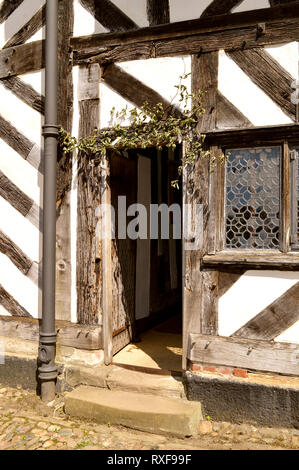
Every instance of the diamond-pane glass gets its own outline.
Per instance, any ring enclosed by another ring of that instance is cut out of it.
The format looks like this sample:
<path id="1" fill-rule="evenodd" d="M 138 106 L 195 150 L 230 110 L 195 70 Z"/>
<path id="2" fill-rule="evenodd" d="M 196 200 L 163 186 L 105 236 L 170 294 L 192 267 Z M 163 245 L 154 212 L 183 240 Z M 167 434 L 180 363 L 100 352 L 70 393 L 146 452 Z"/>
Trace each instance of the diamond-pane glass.
<path id="1" fill-rule="evenodd" d="M 278 249 L 280 241 L 280 189 L 281 147 L 267 147 L 263 148 L 230 150 L 227 151 L 228 158 L 226 172 L 226 248 L 231 249 Z"/>

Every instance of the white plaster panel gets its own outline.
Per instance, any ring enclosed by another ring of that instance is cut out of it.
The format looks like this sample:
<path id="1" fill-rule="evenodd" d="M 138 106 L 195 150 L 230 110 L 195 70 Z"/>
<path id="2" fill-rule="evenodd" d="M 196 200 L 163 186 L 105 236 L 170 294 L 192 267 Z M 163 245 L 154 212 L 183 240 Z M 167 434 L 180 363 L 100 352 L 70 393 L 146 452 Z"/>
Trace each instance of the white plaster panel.
<path id="1" fill-rule="evenodd" d="M 244 0 L 240 5 L 232 9 L 232 13 L 241 12 L 246 11 L 259 9 L 266 8 L 270 7 L 270 4 L 268 0 Z"/>
<path id="2" fill-rule="evenodd" d="M 0 48 L 2 48 L 7 41 L 25 24 L 26 24 L 45 2 L 47 0 L 24 0 L 20 5 L 8 18 L 5 22 L 0 25 Z"/>
<path id="3" fill-rule="evenodd" d="M 110 0 L 140 27 L 145 27 L 149 25 L 147 18 L 146 0 Z"/>
<path id="4" fill-rule="evenodd" d="M 134 106 L 117 93 L 110 89 L 106 84 L 102 83 L 100 87 L 100 99 L 101 103 L 100 110 L 100 127 L 103 128 L 110 126 L 111 118 L 111 111 L 114 107 L 116 111 L 120 111 L 127 106 L 128 110 L 133 109 Z M 121 122 L 124 125 L 129 125 L 129 120 Z"/>
<path id="5" fill-rule="evenodd" d="M 189 56 L 182 57 L 160 58 L 136 61 L 129 61 L 120 64 L 121 68 L 138 79 L 139 80 L 159 93 L 165 98 L 175 104 L 179 105 L 179 96 L 174 97 L 177 93 L 175 86 L 179 84 L 180 80 L 180 76 L 191 72 L 191 57 Z M 183 82 L 191 92 L 191 75 Z"/>
<path id="6" fill-rule="evenodd" d="M 103 26 L 80 4 L 79 0 L 74 0 L 74 36 L 81 36 L 94 34 L 107 32 L 107 29 Z"/>
<path id="7" fill-rule="evenodd" d="M 39 311 L 40 293 L 38 288 L 28 277 L 24 276 L 12 262 L 4 255 L 0 253 L 0 283 L 7 292 L 24 308 L 35 318 L 39 318 Z"/>
<path id="8" fill-rule="evenodd" d="M 297 322 L 277 337 L 275 339 L 276 342 L 283 342 L 299 344 L 299 321 L 297 321 Z"/>
<path id="9" fill-rule="evenodd" d="M 25 218 L 5 200 L 0 195 L 0 229 L 33 261 L 39 262 L 41 258 L 42 247 L 42 237 L 38 229 Z"/>
<path id="10" fill-rule="evenodd" d="M 199 18 L 208 5 L 211 3 L 211 0 L 170 0 L 170 18 L 171 22 L 177 22 L 182 21 Z"/>
<path id="11" fill-rule="evenodd" d="M 256 126 L 288 124 L 292 123 L 291 119 L 256 85 L 250 79 L 223 51 L 220 51 L 219 58 L 219 91 L 228 99 Z"/>
<path id="12" fill-rule="evenodd" d="M 219 300 L 219 335 L 224 336 L 229 336 L 281 296 L 295 284 L 299 281 L 299 273 L 295 272 L 254 271 L 247 271 Z"/>

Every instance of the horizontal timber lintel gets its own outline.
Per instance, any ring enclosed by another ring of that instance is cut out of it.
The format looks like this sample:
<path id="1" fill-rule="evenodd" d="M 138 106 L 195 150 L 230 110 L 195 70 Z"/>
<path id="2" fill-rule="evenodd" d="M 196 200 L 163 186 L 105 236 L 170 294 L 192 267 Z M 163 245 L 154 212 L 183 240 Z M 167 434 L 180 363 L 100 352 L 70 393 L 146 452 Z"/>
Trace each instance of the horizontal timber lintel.
<path id="1" fill-rule="evenodd" d="M 217 366 L 223 366 L 238 367 L 250 370 L 265 372 L 272 372 L 287 375 L 299 375 L 299 344 L 280 343 L 271 341 L 254 340 L 250 339 L 194 334 L 190 334 L 187 354 L 190 361 L 194 363 L 202 363 Z"/>
<path id="2" fill-rule="evenodd" d="M 58 345 L 72 347 L 77 349 L 90 350 L 97 350 L 102 349 L 102 327 L 74 324 L 64 321 L 56 321 L 57 339 Z M 26 340 L 39 341 L 40 320 L 34 319 L 28 319 L 2 316 L 0 319 L 0 336 L 5 336 L 15 338 L 20 338 Z"/>
<path id="3" fill-rule="evenodd" d="M 223 251 L 213 255 L 204 256 L 202 261 L 204 266 L 214 266 L 214 267 L 222 265 L 231 266 L 245 266 L 259 268 L 271 268 L 281 270 L 299 270 L 299 253 L 289 253 L 287 254 L 279 252 L 263 251 L 255 252 L 244 250 L 232 250 L 230 251 Z"/>

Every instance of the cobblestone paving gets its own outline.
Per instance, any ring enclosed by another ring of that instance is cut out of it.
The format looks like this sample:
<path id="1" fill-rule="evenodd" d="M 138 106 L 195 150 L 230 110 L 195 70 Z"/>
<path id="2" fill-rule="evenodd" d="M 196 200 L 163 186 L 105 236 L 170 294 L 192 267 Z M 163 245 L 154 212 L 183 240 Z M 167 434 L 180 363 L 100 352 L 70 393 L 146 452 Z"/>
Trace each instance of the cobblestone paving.
<path id="1" fill-rule="evenodd" d="M 180 439 L 146 433 L 108 425 L 110 424 L 101 425 L 87 421 L 70 419 L 63 413 L 63 397 L 58 398 L 51 407 L 45 406 L 35 394 L 36 393 L 4 387 L 0 386 L 0 450 L 148 450 L 153 450 L 240 449 L 299 449 L 299 431 L 295 430 L 262 428 L 246 425 L 233 425 L 229 423 L 216 423 L 208 420 L 201 423 L 200 434 L 193 438 Z"/>

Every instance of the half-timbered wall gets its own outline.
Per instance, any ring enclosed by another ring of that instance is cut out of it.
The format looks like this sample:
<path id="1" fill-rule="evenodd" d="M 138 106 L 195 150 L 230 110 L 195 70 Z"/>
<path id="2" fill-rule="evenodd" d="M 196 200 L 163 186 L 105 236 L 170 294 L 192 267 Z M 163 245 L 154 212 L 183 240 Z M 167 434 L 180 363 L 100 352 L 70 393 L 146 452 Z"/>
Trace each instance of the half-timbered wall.
<path id="1" fill-rule="evenodd" d="M 86 52 L 70 54 L 70 44 L 77 48 L 79 42 L 71 42 L 69 38 L 115 31 L 126 31 L 144 27 L 260 8 L 268 8 L 282 2 L 263 0 L 224 1 L 214 0 L 171 0 L 163 2 L 152 0 L 104 0 L 98 3 L 90 0 L 60 1 L 60 83 L 62 87 L 60 123 L 75 135 L 82 135 L 97 126 L 105 127 L 109 124 L 111 107 L 140 106 L 145 100 L 152 104 L 172 101 L 181 74 L 192 73 L 186 84 L 207 90 L 206 111 L 202 125 L 203 132 L 274 125 L 290 125 L 298 119 L 296 105 L 291 100 L 292 84 L 298 77 L 299 44 L 293 40 L 281 45 L 247 48 L 224 51 L 218 45 L 210 53 L 190 43 L 190 55 L 185 44 L 183 52 L 170 57 L 157 46 L 157 58 L 154 43 L 139 54 L 135 50 L 127 61 L 126 51 L 120 50 L 109 56 L 110 50 L 102 52 L 103 56 L 97 60 Z M 9 72 L 5 60 L 1 60 L 0 73 L 0 315 L 38 317 L 40 313 L 39 273 L 41 260 L 42 170 L 40 166 L 41 128 L 43 117 L 43 72 L 38 49 L 34 49 L 38 64 L 22 67 L 35 72 L 18 74 L 14 68 Z M 96 226 L 98 220 L 90 205 L 95 200 L 100 203 L 94 187 L 86 185 L 85 173 L 77 178 L 75 158 L 72 171 L 64 161 L 58 166 L 57 281 L 57 318 L 96 326 L 102 322 L 102 296 L 101 246 L 96 245 L 96 235 L 89 225 Z M 264 267 L 257 270 L 246 265 L 230 271 L 215 263 L 203 268 L 202 257 L 217 253 L 221 244 L 217 233 L 212 240 L 206 237 L 198 260 L 196 253 L 189 257 L 195 271 L 195 291 L 201 289 L 194 305 L 187 303 L 192 318 L 186 328 L 192 334 L 217 334 L 223 337 L 241 336 L 240 329 L 264 312 L 273 310 L 273 305 L 288 302 L 288 297 L 298 299 L 298 272 Z M 30 42 L 37 48 L 44 35 L 44 0 L 5 1 L 0 3 L 0 48 L 4 49 Z M 206 206 L 206 234 L 213 223 L 211 214 L 218 203 L 213 198 L 223 181 L 223 169 L 218 168 L 215 178 L 204 166 L 197 171 L 202 175 L 195 180 L 201 184 L 199 202 Z M 299 344 L 299 314 L 296 310 L 287 323 L 282 323 L 271 339 Z M 217 154 L 226 147 L 214 140 L 211 149 Z M 262 24 L 256 31 L 257 38 L 263 37 Z M 90 261 L 89 267 L 84 264 L 84 251 Z M 175 98 L 172 105 L 180 106 Z M 75 65 L 71 74 L 72 58 Z"/>

